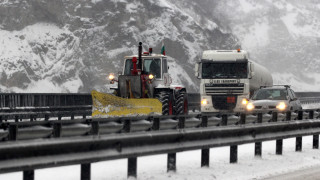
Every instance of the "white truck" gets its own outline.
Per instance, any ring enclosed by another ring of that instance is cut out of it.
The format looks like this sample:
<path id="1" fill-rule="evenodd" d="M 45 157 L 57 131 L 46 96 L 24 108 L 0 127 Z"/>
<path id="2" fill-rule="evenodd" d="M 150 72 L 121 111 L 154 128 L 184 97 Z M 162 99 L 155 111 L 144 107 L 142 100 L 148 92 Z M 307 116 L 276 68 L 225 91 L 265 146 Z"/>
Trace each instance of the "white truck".
<path id="1" fill-rule="evenodd" d="M 196 64 L 195 69 L 195 75 L 201 80 L 200 85 L 201 111 L 202 113 L 221 112 L 244 112 L 248 101 L 249 97 L 253 95 L 253 92 L 263 86 L 273 86 L 273 80 L 269 71 L 264 67 L 250 60 L 248 60 L 249 58 L 248 52 L 239 49 L 237 50 L 207 50 L 203 52 L 201 61 Z"/>

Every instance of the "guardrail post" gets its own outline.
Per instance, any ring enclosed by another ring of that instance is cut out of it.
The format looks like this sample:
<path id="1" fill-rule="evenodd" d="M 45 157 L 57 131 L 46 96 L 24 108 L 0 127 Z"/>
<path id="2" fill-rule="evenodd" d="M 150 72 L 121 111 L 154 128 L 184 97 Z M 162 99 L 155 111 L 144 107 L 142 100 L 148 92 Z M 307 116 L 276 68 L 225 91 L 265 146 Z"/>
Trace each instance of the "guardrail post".
<path id="1" fill-rule="evenodd" d="M 311 110 L 309 112 L 309 119 L 314 119 L 314 112 L 315 111 Z"/>
<path id="2" fill-rule="evenodd" d="M 160 130 L 160 118 L 158 117 L 154 117 L 153 119 L 152 130 Z"/>
<path id="3" fill-rule="evenodd" d="M 124 129 L 123 127 L 124 132 L 130 132 L 131 130 L 131 121 L 132 120 L 126 119 L 124 121 Z"/>
<path id="4" fill-rule="evenodd" d="M 296 137 L 296 151 L 302 151 L 302 137 L 300 136 L 301 137 Z"/>
<path id="5" fill-rule="evenodd" d="M 9 127 L 9 140 L 17 140 L 18 126 L 17 124 L 10 124 Z"/>
<path id="6" fill-rule="evenodd" d="M 130 157 L 132 158 L 128 158 L 128 177 L 135 177 L 136 179 L 137 175 L 137 157 Z"/>
<path id="7" fill-rule="evenodd" d="M 240 119 L 239 124 L 245 124 L 246 120 L 246 114 L 240 114 Z"/>
<path id="8" fill-rule="evenodd" d="M 90 180 L 91 176 L 90 178 L 91 174 L 91 164 L 89 163 L 85 164 L 81 164 L 81 180 Z"/>
<path id="9" fill-rule="evenodd" d="M 96 135 L 100 134 L 99 133 L 99 122 L 98 121 L 95 121 L 91 122 L 92 129 L 91 130 L 91 134 Z"/>
<path id="10" fill-rule="evenodd" d="M 45 121 L 48 121 L 49 119 L 49 115 L 47 114 L 45 114 Z"/>
<path id="11" fill-rule="evenodd" d="M 278 117 L 278 113 L 276 112 L 272 112 L 272 122 L 277 122 Z"/>
<path id="12" fill-rule="evenodd" d="M 203 148 L 201 151 L 201 167 L 205 167 L 203 166 L 209 167 L 210 157 L 210 148 Z M 206 116 L 202 116 L 201 119 L 202 120 L 201 125 L 203 127 L 207 127 L 208 125 L 208 117 Z"/>
<path id="13" fill-rule="evenodd" d="M 72 111 L 71 116 L 71 120 L 75 119 L 74 118 L 74 113 Z"/>
<path id="14" fill-rule="evenodd" d="M 282 155 L 283 143 L 283 139 L 279 139 L 277 140 L 276 141 L 276 154 L 278 155 Z"/>
<path id="15" fill-rule="evenodd" d="M 179 117 L 178 128 L 181 129 L 185 128 L 185 119 L 187 119 L 183 116 L 184 117 Z"/>
<path id="16" fill-rule="evenodd" d="M 224 115 L 223 113 L 222 118 L 220 125 L 222 126 L 226 126 L 227 125 L 228 117 L 225 113 Z"/>
<path id="17" fill-rule="evenodd" d="M 167 157 L 167 169 L 168 173 L 170 171 L 176 171 L 176 153 L 169 153 Z"/>
<path id="18" fill-rule="evenodd" d="M 205 167 L 203 166 L 209 167 L 210 157 L 210 148 L 204 148 L 206 149 L 202 149 L 201 152 L 201 167 Z"/>
<path id="19" fill-rule="evenodd" d="M 313 149 L 319 149 L 319 134 L 315 134 L 317 135 L 313 135 Z"/>
<path id="20" fill-rule="evenodd" d="M 62 125 L 61 123 L 54 123 L 53 126 L 53 136 L 56 137 L 61 137 L 61 133 Z"/>
<path id="21" fill-rule="evenodd" d="M 202 120 L 201 123 L 201 127 L 207 127 L 208 125 L 208 116 L 202 116 L 201 119 Z"/>
<path id="22" fill-rule="evenodd" d="M 303 111 L 298 111 L 298 120 L 302 120 L 303 118 Z"/>
<path id="23" fill-rule="evenodd" d="M 238 146 L 237 145 L 233 145 L 231 146 L 230 147 L 230 163 L 237 163 L 237 158 Z"/>
<path id="24" fill-rule="evenodd" d="M 286 120 L 289 121 L 291 120 L 291 111 L 287 111 L 286 114 Z"/>
<path id="25" fill-rule="evenodd" d="M 25 170 L 27 171 L 23 171 L 23 180 L 34 180 L 34 170 Z"/>
<path id="26" fill-rule="evenodd" d="M 255 142 L 255 156 L 257 157 L 261 157 L 262 155 L 262 142 Z M 262 123 L 262 116 L 263 118 L 262 113 L 258 113 L 257 118 L 257 123 Z"/>
<path id="27" fill-rule="evenodd" d="M 19 120 L 19 116 L 17 115 L 15 115 L 15 122 L 18 122 Z"/>

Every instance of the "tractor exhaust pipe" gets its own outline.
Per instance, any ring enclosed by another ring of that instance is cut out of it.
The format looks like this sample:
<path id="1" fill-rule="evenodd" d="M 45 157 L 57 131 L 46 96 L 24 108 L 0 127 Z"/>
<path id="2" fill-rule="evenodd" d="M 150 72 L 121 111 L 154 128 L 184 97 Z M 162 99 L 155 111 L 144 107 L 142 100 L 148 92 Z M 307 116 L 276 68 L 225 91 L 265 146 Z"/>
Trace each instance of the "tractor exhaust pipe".
<path id="1" fill-rule="evenodd" d="M 142 70 L 142 60 L 141 55 L 142 57 L 142 42 L 139 42 L 138 51 L 138 69 Z"/>

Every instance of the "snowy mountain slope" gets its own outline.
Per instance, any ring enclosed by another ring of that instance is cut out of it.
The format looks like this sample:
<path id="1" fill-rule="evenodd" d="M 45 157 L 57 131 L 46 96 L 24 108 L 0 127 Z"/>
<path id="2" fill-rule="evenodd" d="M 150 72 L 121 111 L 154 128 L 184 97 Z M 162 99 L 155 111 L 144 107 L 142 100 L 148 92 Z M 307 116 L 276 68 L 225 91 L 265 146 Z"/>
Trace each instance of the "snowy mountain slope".
<path id="1" fill-rule="evenodd" d="M 154 48 L 154 52 L 160 52 L 161 41 L 165 42 L 167 55 L 172 59 L 170 71 L 175 73 L 174 80 L 179 83 L 183 83 L 192 91 L 197 91 L 193 69 L 193 64 L 203 49 L 220 48 L 234 48 L 238 46 L 236 38 L 230 34 L 222 32 L 213 20 L 207 19 L 208 24 L 199 21 L 169 0 L 159 1 L 155 0 L 143 1 L 134 0 L 110 1 L 94 1 L 62 0 L 53 2 L 42 0 L 22 1 L 3 1 L 0 5 L 0 9 L 17 11 L 16 15 L 1 13 L 0 17 L 2 20 L 0 32 L 2 35 L 0 39 L 2 43 L 1 60 L 2 73 L 0 86 L 2 91 L 34 91 L 46 81 L 47 86 L 42 88 L 46 92 L 89 92 L 93 89 L 105 91 L 108 83 L 107 76 L 110 72 L 116 72 L 121 70 L 124 55 L 136 54 L 138 41 L 142 41 L 146 50 L 149 46 Z M 31 18 L 26 20 L 25 15 Z M 42 92 L 41 88 L 36 91 Z"/>
<path id="2" fill-rule="evenodd" d="M 193 67 L 203 50 L 212 49 L 234 49 L 240 47 L 249 51 L 252 59 L 265 66 L 274 73 L 275 83 L 293 84 L 295 90 L 320 90 L 319 82 L 320 73 L 318 73 L 320 52 L 318 50 L 320 42 L 319 2 L 312 0 L 303 1 L 269 0 L 256 1 L 250 0 L 221 1 L 202 0 L 198 1 L 146 0 L 58 0 L 54 1 L 44 0 L 0 0 L 0 91 L 29 92 L 89 92 L 93 89 L 108 91 L 108 73 L 121 71 L 122 62 L 125 55 L 137 54 L 137 43 L 142 40 L 144 49 L 152 46 L 155 52 L 160 52 L 161 44 L 163 40 L 170 60 L 170 71 L 174 73 L 174 80 L 187 86 L 189 91 L 194 92 L 198 91 L 198 84 L 193 72 Z"/>
<path id="3" fill-rule="evenodd" d="M 251 54 L 252 58 L 265 66 L 274 73 L 275 83 L 282 84 L 292 84 L 295 89 L 301 91 L 316 91 L 320 90 L 319 80 L 320 74 L 318 70 L 320 65 L 320 53 L 318 50 L 320 46 L 320 2 L 312 0 L 303 1 L 293 0 L 283 0 L 279 1 L 271 0 L 256 1 L 250 0 L 238 0 L 234 1 L 219 1 L 219 3 L 211 6 L 212 10 L 212 16 L 221 17 L 220 22 L 225 26 L 231 29 L 232 33 L 240 40 L 242 48 L 247 49 Z"/>

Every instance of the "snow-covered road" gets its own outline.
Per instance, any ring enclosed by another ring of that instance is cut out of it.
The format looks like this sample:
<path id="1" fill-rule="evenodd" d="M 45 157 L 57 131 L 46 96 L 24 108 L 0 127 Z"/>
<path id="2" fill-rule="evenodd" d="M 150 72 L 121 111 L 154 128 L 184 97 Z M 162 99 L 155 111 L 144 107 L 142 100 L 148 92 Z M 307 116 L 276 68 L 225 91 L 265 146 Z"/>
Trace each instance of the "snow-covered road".
<path id="1" fill-rule="evenodd" d="M 177 172 L 166 173 L 166 167 L 167 155 L 150 156 L 138 158 L 138 179 L 170 179 L 174 180 L 197 179 L 222 179 L 226 180 L 231 179 L 262 179 L 279 175 L 303 169 L 308 169 L 314 167 L 320 166 L 320 150 L 312 149 L 312 136 L 303 137 L 303 148 L 302 152 L 295 152 L 295 138 L 287 139 L 283 141 L 283 155 L 275 155 L 275 141 L 263 142 L 262 158 L 253 157 L 254 151 L 254 144 L 249 144 L 238 146 L 238 163 L 234 164 L 229 164 L 229 147 L 213 148 L 210 151 L 210 167 L 204 168 L 200 167 L 201 150 L 177 153 Z M 96 180 L 119 179 L 127 179 L 127 159 L 120 159 L 122 160 L 109 161 L 94 163 L 92 165 L 91 179 Z M 80 180 L 80 165 L 37 170 L 35 172 L 35 179 L 40 180 L 44 179 L 49 180 Z M 22 180 L 22 172 L 14 173 L 0 175 L 0 179 Z"/>

